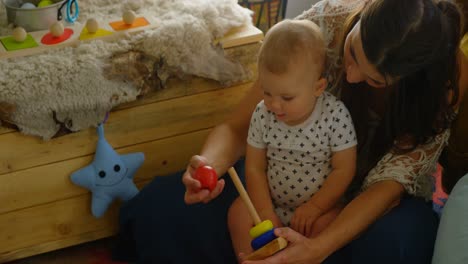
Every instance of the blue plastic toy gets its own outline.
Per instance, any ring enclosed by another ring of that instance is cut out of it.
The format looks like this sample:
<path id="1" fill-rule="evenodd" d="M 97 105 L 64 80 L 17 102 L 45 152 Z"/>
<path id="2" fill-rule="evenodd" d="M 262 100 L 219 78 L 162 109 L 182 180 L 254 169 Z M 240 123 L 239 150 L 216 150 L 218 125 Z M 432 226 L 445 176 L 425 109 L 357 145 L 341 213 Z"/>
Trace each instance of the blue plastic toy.
<path id="1" fill-rule="evenodd" d="M 79 9 L 78 0 L 67 0 L 58 8 L 57 19 L 58 21 L 62 20 L 62 8 L 65 7 L 66 18 L 65 18 L 67 22 L 72 23 L 74 23 L 77 19 L 79 15 L 80 11 Z"/>
<path id="2" fill-rule="evenodd" d="M 264 233 L 258 237 L 251 241 L 251 246 L 254 250 L 255 251 L 261 248 L 270 242 L 277 238 L 277 237 L 274 233 L 274 229 L 272 229 Z"/>
<path id="3" fill-rule="evenodd" d="M 140 152 L 120 155 L 114 150 L 106 140 L 104 136 L 104 129 L 102 123 L 97 127 L 98 137 L 97 148 L 93 162 L 87 166 L 71 174 L 71 181 L 75 184 L 90 190 L 92 193 L 92 214 L 98 218 L 102 216 L 115 198 L 119 198 L 127 202 L 139 192 L 133 181 L 134 174 L 144 162 L 144 154 Z"/>

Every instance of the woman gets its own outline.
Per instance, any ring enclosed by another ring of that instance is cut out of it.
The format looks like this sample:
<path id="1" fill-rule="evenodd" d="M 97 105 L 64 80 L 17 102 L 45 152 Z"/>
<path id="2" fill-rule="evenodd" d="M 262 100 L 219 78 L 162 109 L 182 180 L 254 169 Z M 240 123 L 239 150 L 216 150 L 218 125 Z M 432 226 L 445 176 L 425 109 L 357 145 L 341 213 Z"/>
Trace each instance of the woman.
<path id="1" fill-rule="evenodd" d="M 348 205 L 333 223 L 316 238 L 308 240 L 289 229 L 281 229 L 279 234 L 291 241 L 287 249 L 263 263 L 317 263 L 321 261 L 345 263 L 429 263 L 438 221 L 423 200 L 414 197 L 426 197 L 430 190 L 427 177 L 448 137 L 447 128 L 451 113 L 457 110 L 467 86 L 468 63 L 458 50 L 460 14 L 452 4 L 445 2 L 436 5 L 430 0 L 376 0 L 372 2 L 357 0 L 324 0 L 298 18 L 314 20 L 325 32 L 330 50 L 329 82 L 341 90 L 341 96 L 352 113 L 359 138 L 359 175 L 362 180 Z M 187 190 L 181 188 L 179 174 L 169 177 L 157 177 L 121 209 L 120 217 L 122 238 L 115 252 L 122 259 L 135 259 L 140 263 L 231 263 L 235 261 L 227 232 L 226 221 L 227 209 L 237 194 L 228 179 L 221 179 L 213 192 L 199 191 L 199 182 L 192 179 L 193 170 L 204 163 L 214 167 L 220 175 L 244 154 L 249 121 L 255 105 L 262 99 L 262 90 L 255 85 L 230 118 L 210 134 L 199 156 L 194 156 L 182 178 Z M 207 205 L 187 206 L 177 194 L 184 192 L 187 205 L 203 202 Z M 240 217 L 249 217 L 242 209 L 241 203 L 237 202 Z M 349 16 L 354 7 L 359 11 L 353 16 Z M 362 11 L 364 2 L 368 6 Z M 344 40 L 340 46 L 340 35 Z"/>
<path id="2" fill-rule="evenodd" d="M 339 48 L 339 54 L 330 52 L 330 69 L 328 77 L 351 112 L 358 135 L 359 149 L 357 190 L 353 193 L 352 198 L 334 222 L 317 237 L 308 239 L 287 228 L 278 230 L 277 235 L 286 237 L 291 243 L 285 250 L 261 263 L 342 263 L 430 263 L 438 220 L 422 198 L 430 199 L 431 189 L 430 174 L 449 136 L 449 125 L 468 85 L 467 77 L 468 63 L 459 51 L 461 24 L 461 14 L 453 3 L 443 1 L 438 3 L 432 0 L 377 0 L 367 2 L 351 15 L 343 7 L 343 1 L 329 1 L 321 2 L 298 18 L 314 20 L 326 32 L 330 49 Z M 243 154 L 250 116 L 255 106 L 262 98 L 262 88 L 255 85 L 229 120 L 215 129 L 208 138 L 200 155 L 192 158 L 183 179 L 186 188 L 185 199 L 186 203 L 208 202 L 220 194 L 225 184 L 222 178 L 213 192 L 200 190 L 199 182 L 192 178 L 193 171 L 200 165 L 211 165 L 221 174 Z M 236 200 L 230 214 L 239 217 L 249 217 L 243 204 Z M 338 33 L 343 29 L 345 40 L 340 43 Z M 346 24 L 343 17 L 348 17 Z"/>

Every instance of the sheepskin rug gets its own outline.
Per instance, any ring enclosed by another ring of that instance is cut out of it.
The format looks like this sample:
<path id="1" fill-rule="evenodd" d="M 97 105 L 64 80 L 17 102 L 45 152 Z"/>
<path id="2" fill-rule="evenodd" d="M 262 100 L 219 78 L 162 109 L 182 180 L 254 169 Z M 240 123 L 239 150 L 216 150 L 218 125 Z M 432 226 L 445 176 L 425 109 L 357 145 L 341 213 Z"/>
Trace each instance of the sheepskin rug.
<path id="1" fill-rule="evenodd" d="M 126 81 L 121 78 L 113 78 L 112 71 L 118 71 L 112 61 L 123 55 L 138 57 L 143 55 L 164 62 L 164 67 L 158 69 L 160 82 L 172 73 L 176 72 L 213 79 L 225 84 L 242 80 L 247 74 L 241 65 L 226 58 L 222 48 L 213 45 L 213 40 L 222 37 L 232 28 L 251 23 L 251 11 L 240 7 L 235 0 L 79 0 L 80 16 L 76 23 L 84 24 L 88 18 L 99 18 L 99 21 L 114 21 L 120 19 L 123 10 L 133 9 L 138 15 L 155 18 L 161 26 L 113 42 L 93 41 L 81 44 L 77 47 L 60 48 L 43 54 L 26 57 L 0 60 L 0 117 L 4 122 L 16 125 L 20 131 L 26 134 L 39 136 L 46 140 L 51 138 L 61 130 L 77 131 L 96 125 L 103 120 L 107 112 L 117 105 L 135 100 L 146 87 L 134 80 Z M 11 25 L 7 25 L 5 8 L 0 5 L 0 33 L 5 36 L 11 32 Z"/>

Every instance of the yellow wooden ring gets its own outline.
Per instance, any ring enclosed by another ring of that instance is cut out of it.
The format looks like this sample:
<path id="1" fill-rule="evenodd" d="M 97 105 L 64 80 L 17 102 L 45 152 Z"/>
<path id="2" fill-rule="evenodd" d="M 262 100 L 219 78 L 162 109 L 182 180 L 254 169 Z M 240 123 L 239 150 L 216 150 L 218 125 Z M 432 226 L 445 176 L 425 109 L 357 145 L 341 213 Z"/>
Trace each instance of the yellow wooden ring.
<path id="1" fill-rule="evenodd" d="M 268 231 L 272 229 L 273 229 L 273 224 L 270 220 L 266 220 L 262 222 L 254 227 L 250 229 L 249 233 L 252 238 L 254 239 Z"/>

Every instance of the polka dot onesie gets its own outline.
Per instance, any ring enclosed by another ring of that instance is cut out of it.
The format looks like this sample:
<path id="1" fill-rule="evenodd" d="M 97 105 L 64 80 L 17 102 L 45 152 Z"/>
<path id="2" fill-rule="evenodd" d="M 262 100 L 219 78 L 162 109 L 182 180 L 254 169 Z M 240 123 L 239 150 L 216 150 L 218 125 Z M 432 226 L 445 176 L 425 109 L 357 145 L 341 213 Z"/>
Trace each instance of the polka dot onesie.
<path id="1" fill-rule="evenodd" d="M 285 225 L 289 225 L 290 220 L 296 208 L 311 198 L 314 193 L 320 189 L 327 176 L 331 171 L 331 159 L 333 152 L 341 151 L 356 145 L 357 141 L 351 117 L 344 104 L 331 94 L 324 92 L 317 100 L 314 110 L 308 119 L 301 124 L 294 126 L 289 126 L 282 122 L 277 120 L 272 112 L 268 111 L 263 101 L 258 104 L 252 116 L 247 141 L 249 145 L 257 148 L 266 149 L 267 161 L 267 174 L 270 191 L 276 213 Z"/>

